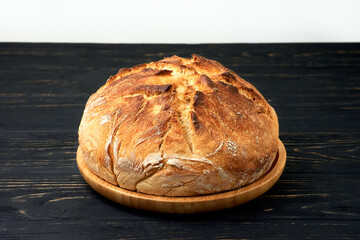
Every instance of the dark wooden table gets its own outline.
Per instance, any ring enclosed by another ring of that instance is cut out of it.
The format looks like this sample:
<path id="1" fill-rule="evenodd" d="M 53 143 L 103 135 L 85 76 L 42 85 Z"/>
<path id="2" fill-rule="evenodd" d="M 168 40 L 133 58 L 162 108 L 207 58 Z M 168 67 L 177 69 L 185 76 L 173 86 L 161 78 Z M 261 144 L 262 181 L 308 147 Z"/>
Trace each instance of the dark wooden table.
<path id="1" fill-rule="evenodd" d="M 0 43 L 0 239 L 215 239 L 360 239 L 360 44 L 291 44 L 149 45 L 53 44 L 32 44 Z M 288 154 L 287 166 L 282 176 L 272 189 L 256 200 L 235 208 L 218 212 L 194 215 L 170 215 L 145 212 L 121 206 L 106 199 L 95 192 L 85 183 L 76 166 L 77 130 L 84 106 L 89 96 L 105 83 L 106 79 L 120 68 L 160 59 L 175 54 L 188 58 L 192 52 L 219 61 L 256 86 L 277 111 L 280 125 L 280 136 L 286 147 Z"/>

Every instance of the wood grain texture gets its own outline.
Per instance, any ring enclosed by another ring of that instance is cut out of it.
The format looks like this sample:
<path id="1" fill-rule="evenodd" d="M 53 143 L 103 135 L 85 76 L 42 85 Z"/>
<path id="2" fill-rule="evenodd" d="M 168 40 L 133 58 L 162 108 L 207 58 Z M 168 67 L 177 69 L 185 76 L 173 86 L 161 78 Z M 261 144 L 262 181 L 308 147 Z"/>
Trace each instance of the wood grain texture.
<path id="1" fill-rule="evenodd" d="M 111 239 L 316 239 L 360 239 L 360 144 L 360 44 L 257 44 L 181 45 L 33 44 L 0 43 L 0 239 L 68 239 L 106 238 Z M 90 94 L 103 85 L 109 75 L 115 74 L 119 68 L 126 67 L 176 54 L 188 58 L 192 52 L 218 61 L 237 72 L 240 76 L 254 84 L 276 110 L 279 117 L 280 127 L 280 137 L 286 147 L 288 155 L 285 171 L 277 183 L 266 193 L 253 201 L 231 209 L 217 212 L 184 216 L 149 213 L 124 207 L 104 198 L 91 189 L 82 178 L 76 166 L 77 130 L 85 103 Z"/>

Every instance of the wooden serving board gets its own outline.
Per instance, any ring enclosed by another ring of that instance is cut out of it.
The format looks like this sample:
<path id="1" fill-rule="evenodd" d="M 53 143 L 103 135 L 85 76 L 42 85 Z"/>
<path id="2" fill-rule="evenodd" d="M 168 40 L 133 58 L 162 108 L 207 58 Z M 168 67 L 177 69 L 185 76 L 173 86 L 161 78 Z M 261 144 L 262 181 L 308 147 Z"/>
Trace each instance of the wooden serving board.
<path id="1" fill-rule="evenodd" d="M 286 151 L 282 142 L 279 140 L 279 148 L 277 156 L 271 168 L 267 174 L 257 181 L 247 186 L 234 190 L 217 194 L 189 197 L 170 197 L 151 195 L 141 193 L 127 190 L 109 183 L 103 180 L 91 172 L 87 167 L 82 155 L 78 148 L 77 155 L 77 163 L 81 174 L 88 184 L 96 191 L 107 198 L 120 204 L 135 208 L 152 211 L 183 214 L 195 213 L 212 211 L 229 208 L 245 203 L 258 197 L 267 191 L 274 185 L 281 175 L 284 169 L 286 161 Z"/>

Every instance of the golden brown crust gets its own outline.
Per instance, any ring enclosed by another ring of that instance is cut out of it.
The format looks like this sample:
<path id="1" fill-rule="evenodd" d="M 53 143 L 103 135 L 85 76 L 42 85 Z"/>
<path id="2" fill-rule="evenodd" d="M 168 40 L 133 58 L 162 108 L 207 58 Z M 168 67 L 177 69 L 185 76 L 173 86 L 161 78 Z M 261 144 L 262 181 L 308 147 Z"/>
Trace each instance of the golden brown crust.
<path id="1" fill-rule="evenodd" d="M 218 62 L 194 55 L 191 59 L 186 59 L 175 56 L 155 62 L 139 65 L 129 69 L 120 69 L 118 74 L 109 78 L 105 85 L 90 97 L 86 105 L 79 129 L 79 143 L 86 163 L 91 171 L 108 182 L 130 190 L 156 195 L 177 196 L 190 196 L 215 193 L 235 189 L 254 182 L 269 169 L 276 155 L 278 134 L 278 120 L 274 110 L 254 87 Z"/>

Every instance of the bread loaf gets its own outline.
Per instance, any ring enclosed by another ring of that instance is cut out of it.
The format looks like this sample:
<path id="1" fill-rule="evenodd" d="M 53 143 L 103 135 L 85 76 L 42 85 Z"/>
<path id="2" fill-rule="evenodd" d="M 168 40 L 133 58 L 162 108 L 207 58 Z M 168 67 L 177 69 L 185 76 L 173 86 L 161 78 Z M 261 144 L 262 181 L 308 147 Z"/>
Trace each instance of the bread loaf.
<path id="1" fill-rule="evenodd" d="M 236 189 L 256 181 L 269 170 L 277 154 L 278 124 L 276 113 L 256 88 L 219 63 L 194 54 L 190 59 L 174 56 L 158 61 L 122 69 L 115 75 L 110 77 L 104 86 L 91 96 L 87 102 L 79 128 L 79 149 L 89 169 L 99 177 L 110 183 L 129 190 L 153 195 L 176 196 L 192 196 L 216 193 Z"/>

